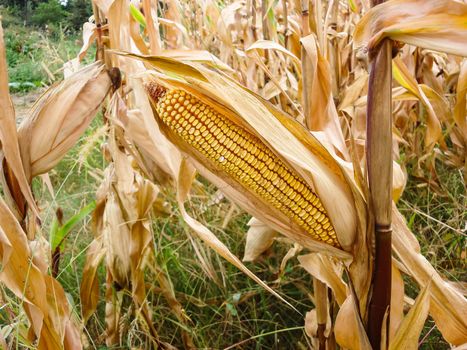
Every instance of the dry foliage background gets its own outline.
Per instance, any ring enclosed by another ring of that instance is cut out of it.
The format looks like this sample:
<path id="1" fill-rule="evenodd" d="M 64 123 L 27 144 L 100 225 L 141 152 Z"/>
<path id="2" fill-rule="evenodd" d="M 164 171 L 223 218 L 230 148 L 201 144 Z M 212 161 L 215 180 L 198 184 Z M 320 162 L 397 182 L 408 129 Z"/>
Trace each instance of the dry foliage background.
<path id="1" fill-rule="evenodd" d="M 394 41 L 392 57 L 393 173 L 393 270 L 391 316 L 388 338 L 390 349 L 436 349 L 466 346 L 467 341 L 465 272 L 466 246 L 466 198 L 465 191 L 467 132 L 466 109 L 467 73 L 467 5 L 462 1 L 391 0 L 373 8 L 368 1 L 294 1 L 290 0 L 196 1 L 169 0 L 161 1 L 94 0 L 94 15 L 83 26 L 82 48 L 77 57 L 64 64 L 64 79 L 40 96 L 18 128 L 9 94 L 4 42 L 0 40 L 0 138 L 2 146 L 2 198 L 0 202 L 0 246 L 1 268 L 0 346 L 7 348 L 68 349 L 95 348 L 205 348 L 244 349 L 319 348 L 325 337 L 328 348 L 370 349 L 365 330 L 368 315 L 374 242 L 365 163 L 366 115 L 370 61 L 386 37 Z M 335 229 L 339 245 L 332 246 L 311 238 L 297 222 L 276 210 L 242 181 L 237 181 L 165 127 L 153 92 L 156 85 L 168 90 L 183 89 L 259 139 L 318 194 Z M 96 63 L 82 63 L 91 47 L 96 47 Z"/>

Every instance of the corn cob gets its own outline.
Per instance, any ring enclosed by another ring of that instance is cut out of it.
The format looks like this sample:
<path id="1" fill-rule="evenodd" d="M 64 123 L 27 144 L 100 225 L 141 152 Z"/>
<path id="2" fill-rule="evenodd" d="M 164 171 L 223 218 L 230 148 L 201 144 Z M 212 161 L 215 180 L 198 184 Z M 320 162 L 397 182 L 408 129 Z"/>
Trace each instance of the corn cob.
<path id="1" fill-rule="evenodd" d="M 217 168 L 224 171 L 245 187 L 279 210 L 310 234 L 316 240 L 340 247 L 334 228 L 319 198 L 299 175 L 291 169 L 278 157 L 257 137 L 220 114 L 210 107 L 192 95 L 182 90 L 168 90 L 158 85 L 151 85 L 147 86 L 149 94 L 155 103 L 155 109 L 162 121 L 169 129 L 215 164 Z"/>

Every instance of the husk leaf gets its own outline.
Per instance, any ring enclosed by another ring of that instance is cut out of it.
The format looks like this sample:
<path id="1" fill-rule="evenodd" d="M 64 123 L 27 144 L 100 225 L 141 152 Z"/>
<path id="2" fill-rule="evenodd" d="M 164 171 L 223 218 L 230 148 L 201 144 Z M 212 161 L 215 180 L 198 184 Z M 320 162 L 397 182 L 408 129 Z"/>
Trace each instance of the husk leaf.
<path id="1" fill-rule="evenodd" d="M 23 163 L 28 179 L 47 172 L 55 166 L 69 149 L 73 146 L 88 126 L 98 111 L 111 86 L 111 81 L 102 62 L 97 62 L 80 70 L 57 85 L 47 90 L 33 106 L 29 117 L 23 120 L 18 130 L 18 135 Z"/>
<path id="2" fill-rule="evenodd" d="M 374 7 L 365 14 L 357 25 L 354 34 L 354 40 L 357 47 L 365 45 L 371 50 L 377 46 L 384 38 L 388 37 L 394 40 L 425 48 L 463 56 L 467 56 L 467 46 L 464 41 L 467 34 L 467 4 L 452 0 L 391 0 Z"/>

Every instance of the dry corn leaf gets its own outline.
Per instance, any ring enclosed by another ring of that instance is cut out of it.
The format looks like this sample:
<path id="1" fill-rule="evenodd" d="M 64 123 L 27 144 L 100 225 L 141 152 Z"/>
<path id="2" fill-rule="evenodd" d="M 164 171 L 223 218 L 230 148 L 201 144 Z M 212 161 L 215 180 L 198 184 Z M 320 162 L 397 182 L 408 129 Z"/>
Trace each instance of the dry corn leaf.
<path id="1" fill-rule="evenodd" d="M 253 217 L 248 223 L 249 228 L 247 234 L 246 239 L 245 250 L 244 255 L 242 261 L 247 262 L 254 261 L 272 245 L 278 233 L 257 219 Z"/>
<path id="2" fill-rule="evenodd" d="M 343 97 L 338 108 L 339 110 L 343 110 L 349 107 L 354 105 L 355 101 L 364 93 L 365 88 L 368 82 L 368 73 L 364 72 L 351 84 L 347 87 L 343 95 Z"/>
<path id="3" fill-rule="evenodd" d="M 104 213 L 106 205 L 106 197 L 111 185 L 111 167 L 107 167 L 104 171 L 103 179 L 100 186 L 97 191 L 96 196 L 96 207 L 93 212 L 91 226 L 94 237 L 86 253 L 86 259 L 82 275 L 80 289 L 80 297 L 82 308 L 82 313 L 84 325 L 96 309 L 99 298 L 99 283 L 97 273 L 98 266 L 104 258 L 106 251 L 104 245 L 102 233 L 104 226 Z"/>
<path id="4" fill-rule="evenodd" d="M 300 66 L 300 59 L 291 52 L 288 50 L 283 46 L 273 41 L 267 40 L 258 40 L 248 47 L 245 51 L 247 53 L 254 50 L 268 50 L 280 52 L 285 55 L 291 58 L 296 65 L 296 66 Z"/>
<path id="5" fill-rule="evenodd" d="M 343 271 L 342 266 L 331 258 L 319 253 L 311 253 L 306 255 L 302 255 L 298 257 L 301 266 L 313 276 L 331 288 L 336 298 L 337 303 L 341 306 L 347 298 L 347 287 L 345 282 L 343 281 L 342 276 Z"/>
<path id="6" fill-rule="evenodd" d="M 99 266 L 105 255 L 105 251 L 103 248 L 102 238 L 93 240 L 91 243 L 86 254 L 86 259 L 82 274 L 80 289 L 80 296 L 83 322 L 85 325 L 92 314 L 93 314 L 97 307 L 99 299 L 99 283 L 97 273 L 98 266 Z"/>
<path id="7" fill-rule="evenodd" d="M 393 168 L 392 197 L 393 201 L 397 203 L 398 199 L 399 200 L 403 193 L 407 182 L 407 175 L 405 171 L 403 170 L 402 166 L 395 161 L 393 161 Z"/>
<path id="8" fill-rule="evenodd" d="M 279 276 L 283 275 L 287 266 L 288 261 L 294 257 L 303 250 L 303 247 L 297 243 L 294 243 L 292 247 L 290 248 L 289 249 L 282 259 L 279 268 L 279 273 L 278 271 Z"/>
<path id="9" fill-rule="evenodd" d="M 348 160 L 348 154 L 343 135 L 340 126 L 337 111 L 333 99 L 331 85 L 332 77 L 329 63 L 323 55 L 312 33 L 300 40 L 305 54 L 302 60 L 309 60 L 311 64 L 309 72 L 302 72 L 303 79 L 311 78 L 311 91 L 306 91 L 309 89 L 304 89 L 303 93 L 309 93 L 311 96 L 304 96 L 302 101 L 308 101 L 308 105 L 304 105 L 305 121 L 309 129 L 315 131 L 323 131 L 332 144 L 342 155 L 344 159 Z"/>
<path id="10" fill-rule="evenodd" d="M 157 340 L 157 333 L 152 323 L 151 310 L 146 300 L 146 286 L 144 278 L 146 263 L 153 253 L 151 247 L 153 237 L 149 221 L 149 216 L 158 193 L 157 187 L 141 176 L 135 169 L 136 164 L 133 157 L 118 147 L 116 137 L 120 130 L 112 127 L 108 147 L 109 159 L 113 161 L 106 170 L 105 179 L 98 193 L 99 200 L 96 215 L 97 232 L 88 255 L 83 276 L 83 282 L 81 288 L 81 295 L 83 302 L 83 315 L 86 321 L 95 310 L 98 290 L 96 286 L 96 270 L 103 254 L 105 255 L 107 272 L 107 285 L 106 302 L 107 344 L 116 344 L 118 340 L 124 333 L 118 326 L 121 309 L 121 293 L 112 293 L 112 285 L 116 285 L 124 291 L 129 291 L 137 309 L 136 314 L 140 316 L 139 322 L 147 327 L 150 334 Z M 119 115 L 128 112 L 118 92 L 111 99 L 108 118 L 111 122 L 117 121 Z"/>
<path id="11" fill-rule="evenodd" d="M 140 22 L 136 20 L 133 14 L 130 17 L 130 22 L 129 27 L 131 38 L 136 46 L 138 50 L 141 54 L 149 54 L 149 49 L 147 44 L 144 40 L 140 31 L 141 25 L 140 27 Z M 134 7 L 135 9 L 137 8 L 132 6 L 134 5 L 133 4 L 130 4 L 130 13 Z"/>
<path id="12" fill-rule="evenodd" d="M 158 9 L 158 5 L 149 0 L 142 0 L 142 6 L 144 13 L 146 26 L 145 28 L 149 38 L 149 42 L 150 52 L 154 55 L 160 54 L 162 46 L 159 28 Z"/>
<path id="13" fill-rule="evenodd" d="M 123 106 L 119 108 L 126 110 L 118 114 L 118 118 L 123 124 L 124 130 L 130 141 L 144 151 L 144 155 L 152 159 L 156 168 L 160 169 L 160 172 L 173 179 L 175 179 L 178 175 L 181 158 L 180 154 L 176 148 L 171 144 L 161 132 L 157 123 L 155 122 L 149 100 L 139 79 L 130 79 L 130 85 L 132 86 L 134 99 L 133 108 L 127 111 L 124 102 L 120 99 L 119 103 Z M 154 172 L 154 168 L 149 170 Z"/>
<path id="14" fill-rule="evenodd" d="M 424 288 L 429 284 L 431 284 L 429 292 L 430 298 L 430 313 L 443 336 L 448 342 L 455 345 L 459 345 L 464 343 L 467 332 L 467 302 L 463 295 L 454 287 L 444 280 L 420 252 L 420 247 L 415 237 L 406 224 L 404 219 L 395 207 L 393 207 L 393 250 L 410 275 L 414 278 L 419 285 Z"/>
<path id="15" fill-rule="evenodd" d="M 365 14 L 357 25 L 354 34 L 354 41 L 357 46 L 366 45 L 370 50 L 374 48 L 386 37 L 416 46 L 463 56 L 467 56 L 467 47 L 465 40 L 467 33 L 467 4 L 453 0 L 390 0 L 374 7 Z"/>
<path id="16" fill-rule="evenodd" d="M 108 14 L 106 15 L 108 22 L 109 44 L 109 49 L 114 49 L 116 48 L 127 51 L 133 51 L 131 36 L 130 22 L 131 24 L 130 2 L 126 0 L 112 0 L 112 1 L 108 9 Z M 128 65 L 120 57 L 116 57 L 112 55 L 110 59 L 112 67 L 116 67 L 128 74 L 132 71 L 133 63 L 129 62 Z M 106 49 L 106 53 L 110 52 Z"/>
<path id="17" fill-rule="evenodd" d="M 398 57 L 393 60 L 393 74 L 398 83 L 417 97 L 427 109 L 427 131 L 425 141 L 425 147 L 433 147 L 436 142 L 445 143 L 442 139 L 441 126 L 440 122 L 430 102 L 423 91 L 418 84 L 414 77 L 410 73 L 407 68 L 399 57 Z"/>
<path id="18" fill-rule="evenodd" d="M 358 312 L 355 300 L 353 294 L 349 294 L 340 308 L 335 321 L 334 331 L 337 344 L 346 349 L 353 350 L 371 350 L 372 348 L 370 344 L 362 322 Z"/>
<path id="19" fill-rule="evenodd" d="M 311 338 L 313 342 L 315 347 L 317 347 L 317 340 L 316 338 L 318 334 L 317 333 L 318 329 L 317 310 L 313 309 L 305 314 L 305 331 L 307 335 Z M 328 337 L 332 328 L 331 319 L 328 314 L 328 316 L 326 319 L 326 323 L 324 333 L 325 336 Z"/>
<path id="20" fill-rule="evenodd" d="M 411 308 L 408 313 L 402 321 L 394 336 L 389 343 L 389 350 L 396 350 L 401 349 L 414 350 L 418 349 L 418 340 L 423 329 L 428 314 L 430 302 L 429 297 L 429 292 L 430 284 L 427 284 L 417 297 L 414 304 Z"/>
<path id="21" fill-rule="evenodd" d="M 109 146 L 110 154 L 113 160 L 114 169 L 112 174 L 115 184 L 114 189 L 108 194 L 106 206 L 104 213 L 104 244 L 108 244 L 108 249 L 107 259 L 111 259 L 110 265 L 113 277 L 123 287 L 131 287 L 134 299 L 139 305 L 143 304 L 145 296 L 144 277 L 143 273 L 146 257 L 152 237 L 148 220 L 149 212 L 157 196 L 158 189 L 147 180 L 143 179 L 133 168 L 132 158 L 118 149 L 112 131 Z M 111 104 L 110 113 L 114 115 L 121 111 L 119 101 L 118 94 L 115 94 Z"/>
<path id="22" fill-rule="evenodd" d="M 460 70 L 459 75 L 456 92 L 456 103 L 454 107 L 454 119 L 457 125 L 460 130 L 461 135 L 463 135 L 464 143 L 464 147 L 467 148 L 467 111 L 466 107 L 467 99 L 467 60 L 463 60 Z"/>
<path id="23" fill-rule="evenodd" d="M 116 54 L 120 56 L 133 58 L 138 59 L 148 64 L 153 65 L 157 64 L 157 68 L 176 74 L 185 75 L 202 80 L 206 79 L 196 69 L 187 64 L 179 64 L 179 62 L 171 58 L 162 56 L 149 56 L 139 55 L 131 53 L 118 51 L 107 51 Z"/>
<path id="24" fill-rule="evenodd" d="M 18 130 L 18 134 L 23 164 L 30 181 L 33 177 L 49 171 L 59 162 L 67 151 L 71 148 L 86 129 L 98 111 L 110 88 L 111 82 L 104 65 L 99 61 L 80 70 L 59 84 L 47 90 L 33 106 L 29 117 L 22 122 Z"/>
<path id="25" fill-rule="evenodd" d="M 194 62 L 203 63 L 208 65 L 222 70 L 229 73 L 234 73 L 234 70 L 223 62 L 210 52 L 202 50 L 165 50 L 160 53 L 160 57 L 165 57 L 172 58 L 183 61 L 189 61 Z M 150 56 L 147 57 L 150 58 Z"/>
<path id="26" fill-rule="evenodd" d="M 131 270 L 128 250 L 131 243 L 131 233 L 129 228 L 126 224 L 126 219 L 119 202 L 120 198 L 116 193 L 110 192 L 107 197 L 103 220 L 104 218 L 103 240 L 106 251 L 106 265 L 112 279 L 122 288 L 129 289 L 131 276 L 130 272 Z"/>
<path id="27" fill-rule="evenodd" d="M 29 185 L 27 173 L 21 163 L 21 156 L 16 124 L 14 108 L 9 93 L 8 76 L 5 47 L 3 37 L 3 30 L 1 20 L 0 23 L 0 132 L 1 150 L 2 154 L 0 154 L 1 168 L 3 172 L 10 171 L 12 172 L 19 186 L 17 190 L 10 181 L 10 188 L 4 186 L 4 191 L 14 198 L 18 198 L 22 195 L 12 192 L 16 190 L 21 191 L 29 206 L 37 215 L 38 213 L 36 205 Z M 6 168 L 3 156 L 8 164 Z M 18 208 L 21 212 L 24 208 Z"/>
<path id="28" fill-rule="evenodd" d="M 83 44 L 78 54 L 78 57 L 79 61 L 83 60 L 86 54 L 92 43 L 93 43 L 97 36 L 96 29 L 96 25 L 93 23 L 87 22 L 83 24 L 82 35 Z"/>
<path id="29" fill-rule="evenodd" d="M 436 115 L 440 121 L 444 123 L 448 122 L 449 114 L 450 109 L 448 100 L 442 96 L 443 93 L 440 94 L 429 86 L 424 84 L 418 84 L 423 92 L 431 103 Z"/>
<path id="30" fill-rule="evenodd" d="M 393 261 L 392 266 L 391 296 L 390 312 L 389 335 L 389 341 L 391 342 L 394 337 L 399 326 L 404 318 L 404 312 L 403 314 L 404 306 L 404 282 L 401 273 Z"/>
<path id="31" fill-rule="evenodd" d="M 19 298 L 31 324 L 31 332 L 38 340 L 37 349 L 41 350 L 56 349 L 81 349 L 81 343 L 77 327 L 71 322 L 68 302 L 62 287 L 55 279 L 48 275 L 47 266 L 41 259 L 41 255 L 36 255 L 30 250 L 26 236 L 18 222 L 4 202 L 0 198 L 0 255 L 2 266 L 0 274 L 0 281 Z"/>

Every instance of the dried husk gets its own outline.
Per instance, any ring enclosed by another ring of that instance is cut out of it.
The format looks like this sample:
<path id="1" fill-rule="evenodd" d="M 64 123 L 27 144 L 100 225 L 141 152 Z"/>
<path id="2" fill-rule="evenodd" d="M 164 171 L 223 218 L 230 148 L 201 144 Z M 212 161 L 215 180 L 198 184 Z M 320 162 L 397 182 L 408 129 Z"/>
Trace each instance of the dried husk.
<path id="1" fill-rule="evenodd" d="M 275 115 L 271 113 L 272 107 L 258 98 L 237 85 L 234 81 L 196 65 L 198 72 L 197 77 L 203 72 L 210 81 L 206 84 L 201 80 L 189 75 L 184 75 L 187 83 L 160 76 L 154 78 L 149 75 L 147 79 L 167 86 L 185 89 L 200 99 L 262 139 L 269 145 L 273 144 L 275 153 L 304 177 L 319 195 L 338 233 L 339 242 L 346 250 L 350 250 L 354 242 L 356 231 L 355 206 L 352 200 L 352 194 L 346 181 L 346 175 L 337 162 L 317 141 L 296 122 L 277 110 Z M 190 154 L 197 166 L 205 168 L 199 171 L 212 180 L 213 176 L 204 173 L 213 173 L 212 165 L 206 164 L 200 155 L 189 149 L 183 149 L 184 145 L 170 134 L 161 122 L 160 127 L 171 141 L 185 152 Z M 291 224 L 284 218 L 282 214 L 276 213 L 283 220 L 274 220 L 270 217 L 266 220 L 256 215 L 261 220 L 277 227 L 279 225 L 291 235 L 297 236 L 297 232 L 304 232 L 297 227 L 293 230 L 285 228 Z M 302 237 L 303 245 L 309 248 L 316 247 L 339 254 L 337 250 L 324 244 Z M 222 186 L 223 192 L 232 195 L 239 190 L 234 189 L 239 186 L 224 175 L 220 180 L 222 184 L 229 183 L 227 187 Z M 252 198 L 250 193 L 235 193 L 236 196 L 247 196 L 249 201 L 241 201 L 241 205 L 251 206 L 252 201 L 258 202 L 258 198 Z M 180 69 L 178 73 L 182 75 L 184 71 L 195 69 L 193 67 Z M 337 220 L 337 213 L 348 212 L 355 215 L 340 215 Z M 338 195 L 342 195 L 340 201 L 334 200 Z M 271 207 L 264 211 L 271 212 Z M 221 95 L 223 88 L 225 95 Z M 302 156 L 297 156 L 300 151 Z"/>
<path id="2" fill-rule="evenodd" d="M 30 188 L 27 175 L 21 163 L 21 157 L 20 148 L 16 126 L 14 107 L 9 94 L 8 75 L 5 46 L 3 38 L 3 29 L 0 19 L 0 139 L 1 143 L 0 162 L 0 167 L 2 170 L 2 180 L 7 186 L 3 186 L 9 206 L 15 210 L 15 215 L 19 217 L 24 216 L 25 200 L 31 209 L 37 214 L 38 211 Z"/>
<path id="3" fill-rule="evenodd" d="M 45 173 L 54 167 L 64 155 L 76 142 L 88 126 L 97 113 L 111 86 L 111 81 L 104 65 L 99 61 L 80 70 L 65 80 L 46 91 L 34 105 L 29 116 L 21 124 L 18 130 L 18 136 L 22 159 L 24 168 L 29 181 L 35 176 Z"/>
<path id="4" fill-rule="evenodd" d="M 384 38 L 388 37 L 394 40 L 429 49 L 450 53 L 456 55 L 467 56 L 467 46 L 464 41 L 467 34 L 466 20 L 467 16 L 467 4 L 453 0 L 391 0 L 372 8 L 361 19 L 357 25 L 354 34 L 355 43 L 357 47 L 366 46 L 371 50 L 377 46 Z"/>
<path id="5" fill-rule="evenodd" d="M 101 259 L 105 255 L 107 269 L 111 279 L 121 287 L 131 290 L 136 303 L 142 307 L 145 303 L 144 268 L 152 239 L 152 235 L 149 225 L 149 214 L 158 193 L 158 188 L 135 171 L 132 157 L 119 150 L 114 139 L 116 133 L 112 132 L 109 147 L 110 155 L 113 162 L 105 171 L 105 179 L 98 193 L 98 202 L 94 216 L 95 238 L 88 253 L 82 280 L 81 295 L 83 306 L 83 315 L 86 320 L 96 307 L 96 296 L 98 292 L 96 282 L 96 269 Z M 115 93 L 111 106 L 111 114 L 118 114 L 119 98 Z"/>
<path id="6" fill-rule="evenodd" d="M 430 303 L 429 298 L 429 283 L 419 294 L 416 299 L 414 304 L 411 308 L 408 313 L 402 321 L 395 334 L 389 343 L 389 350 L 405 349 L 410 350 L 414 350 L 418 349 L 418 341 L 427 317 Z"/>
<path id="7" fill-rule="evenodd" d="M 194 150 L 187 147 L 168 131 L 163 123 L 159 123 L 161 129 L 170 141 L 176 145 L 183 153 L 189 156 L 190 160 L 198 171 L 221 189 L 223 193 L 261 221 L 275 230 L 284 234 L 308 249 L 332 255 L 350 264 L 350 272 L 354 279 L 355 288 L 359 296 L 361 311 L 365 314 L 366 304 L 366 297 L 369 285 L 369 265 L 366 232 L 366 207 L 362 195 L 347 172 L 352 173 L 351 166 L 340 159 L 338 160 L 299 124 L 226 76 L 215 72 L 196 64 L 178 64 L 165 58 L 160 58 L 161 65 L 159 66 L 159 57 L 153 57 L 149 60 L 142 58 L 146 62 L 156 66 L 160 70 L 177 76 L 177 79 L 158 73 L 148 74 L 144 77 L 145 83 L 157 83 L 169 88 L 179 88 L 184 89 L 263 140 L 285 162 L 303 176 L 319 195 L 338 233 L 338 238 L 343 251 L 313 240 L 297 226 L 290 222 L 283 214 L 272 209 L 259 198 L 242 187 L 224 174 L 220 173 L 199 154 Z M 352 265 L 352 256 L 357 258 Z M 363 234 L 357 236 L 357 230 Z"/>
<path id="8" fill-rule="evenodd" d="M 303 98 L 302 104 L 304 107 L 305 121 L 308 128 L 313 131 L 323 131 L 328 139 L 332 144 L 336 151 L 340 153 L 345 161 L 349 158 L 347 149 L 334 102 L 332 92 L 332 80 L 331 69 L 329 63 L 323 55 L 315 39 L 313 33 L 301 39 L 301 43 L 304 49 L 304 53 L 302 56 L 302 61 L 309 60 L 310 62 L 309 66 L 304 63 L 302 72 L 304 83 L 303 93 L 307 98 Z M 311 82 L 306 82 L 307 78 Z"/>
<path id="9" fill-rule="evenodd" d="M 344 303 L 347 298 L 348 291 L 348 287 L 342 278 L 343 270 L 342 266 L 334 259 L 319 253 L 311 253 L 306 255 L 302 255 L 298 257 L 301 266 L 314 277 L 331 288 L 338 304 L 340 306 Z"/>
<path id="10" fill-rule="evenodd" d="M 398 81 L 400 85 L 404 87 L 419 99 L 427 109 L 427 131 L 425 139 L 425 147 L 433 147 L 436 142 L 440 142 L 445 148 L 445 144 L 442 136 L 440 118 L 436 113 L 432 105 L 425 94 L 422 88 L 418 84 L 415 78 L 410 73 L 407 68 L 399 57 L 398 57 L 393 60 L 393 70 L 394 78 Z"/>
<path id="11" fill-rule="evenodd" d="M 48 274 L 47 265 L 40 254 L 35 254 L 30 248 L 25 234 L 19 223 L 2 199 L 0 199 L 0 255 L 2 267 L 0 274 L 0 281 L 20 299 L 30 322 L 30 329 L 31 341 L 38 339 L 37 349 L 42 350 L 54 349 L 77 350 L 82 348 L 78 327 L 73 323 L 69 306 L 64 290 L 58 282 Z"/>
<path id="12" fill-rule="evenodd" d="M 254 261 L 272 245 L 278 233 L 265 224 L 253 217 L 248 223 L 249 228 L 247 233 L 245 246 L 245 250 L 244 255 L 242 260 L 245 262 Z"/>
<path id="13" fill-rule="evenodd" d="M 464 151 L 467 150 L 467 111 L 466 107 L 467 99 L 467 60 L 464 60 L 461 65 L 458 81 L 456 93 L 456 104 L 454 107 L 454 119 L 456 124 L 459 129 L 460 138 L 463 140 L 463 145 Z"/>
<path id="14" fill-rule="evenodd" d="M 372 348 L 370 344 L 362 321 L 358 313 L 357 305 L 358 301 L 354 300 L 355 296 L 353 294 L 349 294 L 339 310 L 339 312 L 335 321 L 335 325 L 334 330 L 337 343 L 343 348 L 351 350 L 371 350 Z"/>
<path id="15" fill-rule="evenodd" d="M 159 183 L 165 183 L 167 179 L 175 179 L 178 175 L 181 158 L 179 151 L 169 142 L 161 132 L 158 125 L 154 119 L 149 100 L 139 79 L 130 79 L 130 85 L 132 86 L 134 99 L 131 110 L 126 106 L 124 101 L 120 99 L 119 101 L 121 112 L 118 113 L 116 123 L 120 121 L 123 130 L 128 140 L 136 146 L 141 154 L 142 161 L 146 164 L 141 167 L 147 169 Z"/>

